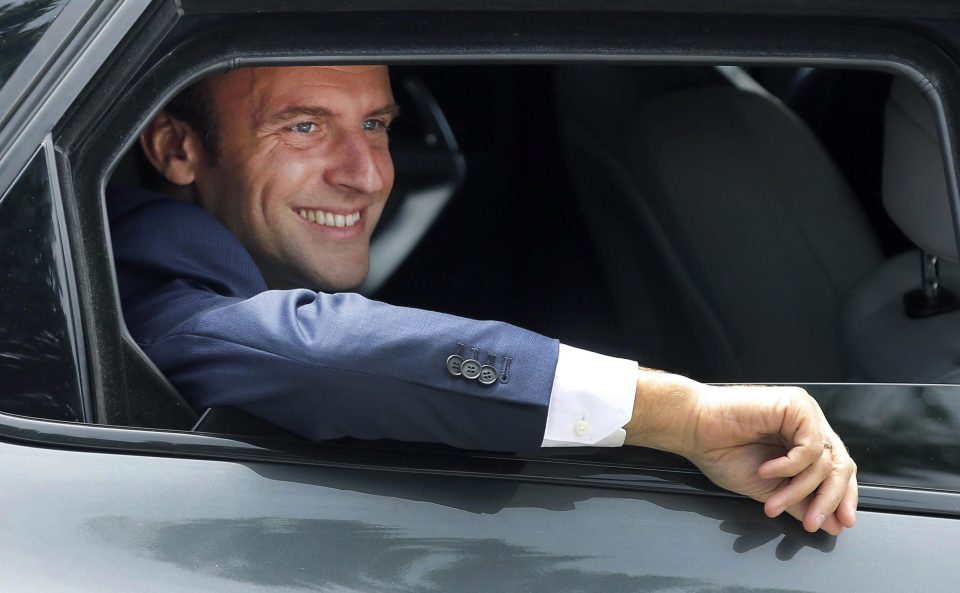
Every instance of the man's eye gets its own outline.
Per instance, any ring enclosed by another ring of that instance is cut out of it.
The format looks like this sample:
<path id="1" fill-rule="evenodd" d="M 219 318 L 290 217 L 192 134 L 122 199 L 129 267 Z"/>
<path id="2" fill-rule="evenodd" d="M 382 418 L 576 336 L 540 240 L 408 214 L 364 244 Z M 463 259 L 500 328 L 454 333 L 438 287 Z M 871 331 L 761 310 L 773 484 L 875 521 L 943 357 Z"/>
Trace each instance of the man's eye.
<path id="1" fill-rule="evenodd" d="M 316 123 L 310 122 L 299 122 L 291 126 L 291 128 L 294 132 L 306 134 L 316 131 L 317 127 Z"/>
<path id="2" fill-rule="evenodd" d="M 376 119 L 372 119 L 368 120 L 365 120 L 362 125 L 362 129 L 366 131 L 374 131 L 387 130 L 387 125 L 384 121 Z"/>

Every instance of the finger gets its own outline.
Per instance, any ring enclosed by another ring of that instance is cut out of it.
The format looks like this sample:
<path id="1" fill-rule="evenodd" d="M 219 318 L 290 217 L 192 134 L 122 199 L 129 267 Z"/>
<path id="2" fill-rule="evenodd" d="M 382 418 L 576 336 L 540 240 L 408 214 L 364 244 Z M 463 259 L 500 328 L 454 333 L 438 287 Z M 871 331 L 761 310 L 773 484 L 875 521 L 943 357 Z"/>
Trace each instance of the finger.
<path id="1" fill-rule="evenodd" d="M 824 450 L 825 439 L 821 438 L 821 433 L 818 425 L 816 430 L 808 429 L 796 432 L 793 436 L 790 450 L 785 455 L 768 461 L 761 465 L 759 469 L 759 476 L 765 479 L 788 478 L 798 475 L 821 458 Z"/>
<path id="2" fill-rule="evenodd" d="M 856 481 L 856 465 L 850 457 L 839 438 L 834 433 L 831 437 L 831 447 L 828 451 L 832 459 L 832 469 L 830 474 L 819 487 L 809 506 L 804 518 L 804 526 L 809 529 L 822 522 L 824 518 L 834 515 L 840 524 L 851 528 L 855 522 L 855 512 L 858 495 L 858 487 Z"/>
<path id="3" fill-rule="evenodd" d="M 832 468 L 832 462 L 828 450 L 823 450 L 819 459 L 790 480 L 785 482 L 772 493 L 765 503 L 765 512 L 772 517 L 777 516 L 786 509 L 801 502 L 809 495 L 818 489 L 831 472 Z M 837 503 L 841 497 L 837 494 Z"/>
<path id="4" fill-rule="evenodd" d="M 820 528 L 821 529 L 834 536 L 840 535 L 844 529 L 844 525 L 839 521 L 835 514 L 826 517 Z M 812 496 L 800 503 L 790 507 L 786 511 L 787 513 L 802 523 L 807 509 L 812 498 Z"/>
<path id="5" fill-rule="evenodd" d="M 849 478 L 849 485 L 845 494 L 837 510 L 836 515 L 840 523 L 846 527 L 854 527 L 856 520 L 856 510 L 858 502 L 858 486 L 855 473 Z"/>
<path id="6" fill-rule="evenodd" d="M 759 469 L 759 474 L 762 479 L 790 478 L 797 475 L 816 462 L 823 455 L 823 446 L 821 442 L 817 444 L 807 444 L 795 446 L 786 455 L 768 461 L 762 464 Z"/>
<path id="7" fill-rule="evenodd" d="M 817 403 L 806 391 L 796 388 L 784 388 L 786 395 L 781 401 L 785 406 L 778 434 L 784 440 L 784 446 L 789 449 L 785 456 L 766 462 L 760 469 L 760 476 L 765 479 L 786 478 L 798 475 L 821 457 L 827 434 L 823 431 L 831 432 L 824 416 Z"/>
<path id="8" fill-rule="evenodd" d="M 841 534 L 845 528 L 845 526 L 841 524 L 836 515 L 831 515 L 826 518 L 820 528 L 830 534 L 830 535 L 837 536 Z"/>
<path id="9" fill-rule="evenodd" d="M 839 535 L 845 528 L 854 526 L 856 521 L 856 508 L 858 500 L 858 487 L 856 479 L 856 465 L 850 457 L 842 442 L 837 435 L 831 434 L 828 448 L 824 452 L 824 457 L 830 460 L 830 474 L 818 488 L 816 492 L 798 503 L 787 508 L 788 513 L 801 521 L 807 531 L 815 532 L 819 528 L 833 535 Z"/>
<path id="10" fill-rule="evenodd" d="M 843 460 L 835 462 L 831 461 L 831 469 L 830 473 L 819 486 L 808 507 L 803 520 L 804 526 L 808 531 L 816 531 L 823 522 L 825 518 L 834 514 L 843 500 L 850 486 L 850 480 L 854 472 L 852 461 Z"/>

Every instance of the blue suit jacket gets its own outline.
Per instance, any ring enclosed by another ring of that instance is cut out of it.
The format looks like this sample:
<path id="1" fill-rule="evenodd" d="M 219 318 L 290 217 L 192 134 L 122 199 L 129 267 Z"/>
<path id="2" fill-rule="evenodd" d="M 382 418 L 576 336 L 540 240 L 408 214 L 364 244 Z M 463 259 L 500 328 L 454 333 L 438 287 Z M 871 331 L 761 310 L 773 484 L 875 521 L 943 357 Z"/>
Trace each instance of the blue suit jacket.
<path id="1" fill-rule="evenodd" d="M 470 320 L 438 313 L 386 305 L 355 294 L 327 294 L 304 290 L 269 291 L 252 258 L 226 228 L 204 210 L 143 189 L 110 188 L 107 201 L 120 296 L 127 326 L 137 343 L 199 412 L 211 406 L 236 406 L 314 441 L 342 437 L 438 442 L 466 448 L 513 451 L 537 448 L 541 444 L 558 353 L 558 341 L 500 322 Z M 495 353 L 498 371 L 509 356 L 509 373 L 490 386 L 449 374 L 444 363 L 460 343 L 480 350 L 480 363 Z"/>

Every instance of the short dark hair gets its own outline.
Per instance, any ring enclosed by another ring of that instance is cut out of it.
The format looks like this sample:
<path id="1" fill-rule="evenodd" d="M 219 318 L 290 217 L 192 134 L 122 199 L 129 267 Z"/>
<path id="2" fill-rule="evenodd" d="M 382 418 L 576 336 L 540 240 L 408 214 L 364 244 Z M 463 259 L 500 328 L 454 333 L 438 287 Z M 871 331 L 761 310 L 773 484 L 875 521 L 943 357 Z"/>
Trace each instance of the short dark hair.
<path id="1" fill-rule="evenodd" d="M 214 164 L 218 160 L 220 152 L 219 123 L 217 117 L 216 109 L 206 79 L 194 83 L 176 95 L 167 105 L 164 110 L 167 114 L 188 124 L 196 131 L 209 158 Z"/>

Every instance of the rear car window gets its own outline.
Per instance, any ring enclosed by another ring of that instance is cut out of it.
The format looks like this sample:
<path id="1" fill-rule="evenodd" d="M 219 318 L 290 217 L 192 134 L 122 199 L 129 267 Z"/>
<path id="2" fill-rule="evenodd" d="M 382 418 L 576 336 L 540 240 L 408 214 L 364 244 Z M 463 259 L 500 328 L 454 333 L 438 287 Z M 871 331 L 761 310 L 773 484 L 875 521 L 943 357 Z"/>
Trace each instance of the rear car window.
<path id="1" fill-rule="evenodd" d="M 79 350 L 68 273 L 68 259 L 61 229 L 62 218 L 54 198 L 42 148 L 32 159 L 10 190 L 0 197 L 0 411 L 55 420 L 78 421 L 83 419 L 80 379 Z"/>

